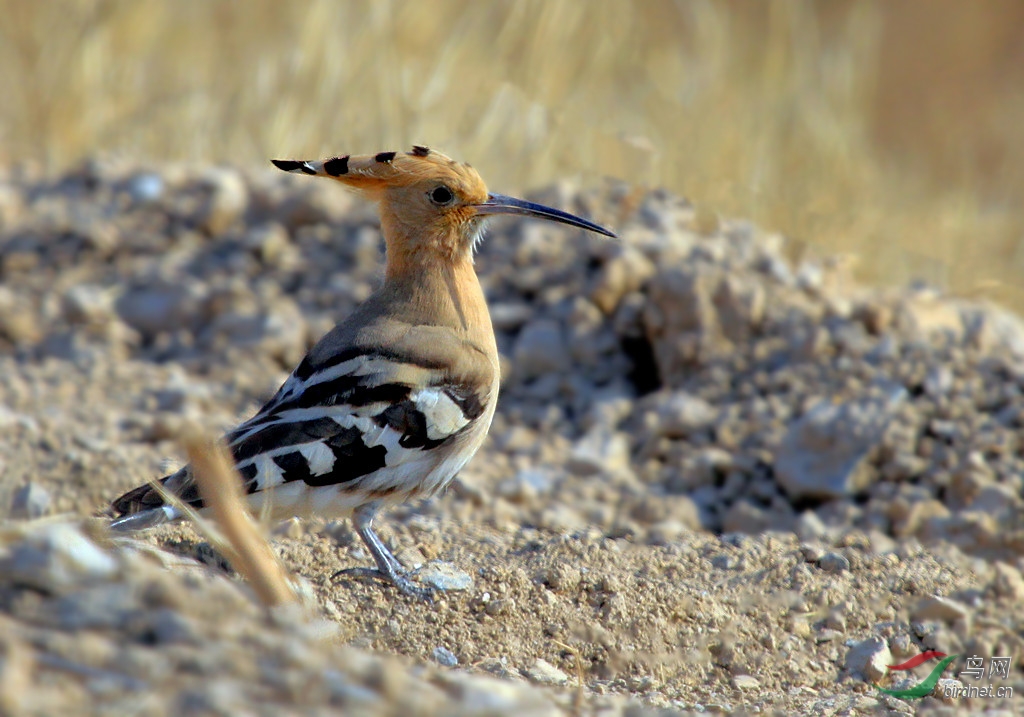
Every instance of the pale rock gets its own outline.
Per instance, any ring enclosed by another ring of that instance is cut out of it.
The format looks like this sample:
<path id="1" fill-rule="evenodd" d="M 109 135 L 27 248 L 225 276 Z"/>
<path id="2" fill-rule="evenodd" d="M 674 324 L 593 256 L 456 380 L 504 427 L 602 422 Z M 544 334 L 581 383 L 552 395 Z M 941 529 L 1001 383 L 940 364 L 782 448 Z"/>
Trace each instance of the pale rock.
<path id="1" fill-rule="evenodd" d="M 454 667 L 458 665 L 458 658 L 448 649 L 442 646 L 433 647 L 432 656 L 437 663 L 447 667 Z"/>
<path id="2" fill-rule="evenodd" d="M 138 286 L 123 293 L 115 303 L 116 310 L 127 324 L 144 335 L 151 337 L 162 332 L 168 332 L 183 328 L 192 328 L 203 313 L 207 290 L 196 282 L 174 284 L 155 282 L 144 286 Z"/>
<path id="3" fill-rule="evenodd" d="M 674 438 L 684 437 L 695 431 L 705 429 L 713 425 L 718 417 L 718 411 L 704 399 L 682 391 L 676 391 L 664 395 L 655 405 L 657 420 L 657 431 L 659 435 Z"/>
<path id="4" fill-rule="evenodd" d="M 693 454 L 686 456 L 680 469 L 668 477 L 667 486 L 671 491 L 687 493 L 702 487 L 711 487 L 733 467 L 735 463 L 734 456 L 730 452 L 714 446 L 708 446 L 697 451 Z"/>
<path id="5" fill-rule="evenodd" d="M 761 684 L 758 679 L 750 675 L 735 675 L 733 678 L 733 684 L 737 689 L 744 690 L 757 690 L 761 688 Z"/>
<path id="6" fill-rule="evenodd" d="M 557 717 L 565 713 L 549 701 L 545 695 L 531 686 L 514 682 L 456 670 L 444 672 L 435 679 L 444 687 L 445 691 L 467 707 L 466 713 L 483 715 L 494 714 L 514 714 L 526 717 Z"/>
<path id="7" fill-rule="evenodd" d="M 951 623 L 961 619 L 966 619 L 970 617 L 970 611 L 966 606 L 955 600 L 940 596 L 933 596 L 922 599 L 916 606 L 911 614 L 912 619 L 920 621 L 936 620 Z"/>
<path id="8" fill-rule="evenodd" d="M 547 569 L 544 575 L 544 582 L 553 590 L 557 592 L 565 593 L 574 591 L 579 585 L 581 578 L 581 573 L 578 567 L 569 563 L 561 562 L 553 565 Z"/>
<path id="9" fill-rule="evenodd" d="M 133 200 L 142 203 L 153 203 L 162 197 L 166 190 L 166 183 L 163 177 L 159 174 L 149 171 L 137 173 L 127 181 L 127 189 Z"/>
<path id="10" fill-rule="evenodd" d="M 1022 499 L 1011 486 L 999 483 L 993 483 L 982 488 L 969 504 L 969 510 L 982 512 L 990 515 L 997 519 L 1001 519 L 1018 513 L 1021 508 Z"/>
<path id="11" fill-rule="evenodd" d="M 883 638 L 876 636 L 855 644 L 851 647 L 847 654 L 844 668 L 848 673 L 860 675 L 868 682 L 877 684 L 888 672 L 888 666 L 892 661 L 891 653 L 887 644 Z"/>
<path id="12" fill-rule="evenodd" d="M 515 331 L 528 322 L 534 316 L 534 309 L 528 303 L 513 301 L 493 302 L 489 308 L 493 326 L 496 331 L 502 332 Z"/>
<path id="13" fill-rule="evenodd" d="M 562 685 L 567 683 L 569 679 L 566 673 L 539 657 L 527 671 L 527 676 L 534 682 L 542 684 L 547 684 Z"/>
<path id="14" fill-rule="evenodd" d="M 963 340 L 964 324 L 960 311 L 955 303 L 933 292 L 922 291 L 901 301 L 897 307 L 896 318 L 897 328 L 901 334 L 909 335 L 921 340 L 928 340 L 942 336 L 947 337 L 952 343 L 959 343 Z"/>
<path id="15" fill-rule="evenodd" d="M 10 518 L 31 520 L 42 517 L 49 511 L 51 500 L 48 492 L 40 485 L 36 483 L 29 483 L 15 490 L 10 513 Z"/>
<path id="16" fill-rule="evenodd" d="M 208 235 L 215 236 L 223 233 L 242 216 L 248 205 L 249 200 L 247 187 L 242 177 L 237 171 L 227 168 L 211 168 L 206 170 L 200 180 L 202 185 L 208 192 L 205 203 L 197 218 L 198 223 Z"/>
<path id="17" fill-rule="evenodd" d="M 671 386 L 681 384 L 689 374 L 693 366 L 725 351 L 729 345 L 723 336 L 713 298 L 718 281 L 718 273 L 705 270 L 694 272 L 676 268 L 663 270 L 650 279 L 648 291 L 648 301 L 644 308 L 643 321 L 646 334 L 652 346 L 662 382 Z"/>
<path id="18" fill-rule="evenodd" d="M 585 520 L 578 510 L 562 503 L 554 503 L 542 510 L 537 521 L 538 526 L 557 533 L 567 533 L 580 530 L 589 525 L 589 521 Z"/>
<path id="19" fill-rule="evenodd" d="M 816 293 L 822 289 L 825 278 L 825 272 L 823 267 L 819 263 L 810 261 L 805 261 L 798 267 L 796 279 L 798 287 L 806 291 Z"/>
<path id="20" fill-rule="evenodd" d="M 273 207 L 278 216 L 291 231 L 312 225 L 323 225 L 339 223 L 350 219 L 352 215 L 360 211 L 361 207 L 353 197 L 346 193 L 336 191 L 336 187 L 327 182 L 309 182 L 295 185 L 301 187 L 281 203 Z"/>
<path id="21" fill-rule="evenodd" d="M 285 365 L 295 365 L 302 359 L 307 347 L 308 326 L 303 313 L 294 300 L 286 296 L 278 297 L 266 308 L 261 308 L 254 296 L 245 296 L 232 299 L 232 305 L 222 308 L 200 335 L 200 344 L 211 349 L 221 346 L 226 342 L 236 348 L 257 350 L 260 354 L 271 356 Z"/>
<path id="22" fill-rule="evenodd" d="M 720 283 L 713 299 L 718 315 L 719 322 L 723 332 L 728 339 L 735 342 L 746 340 L 761 323 L 766 308 L 766 296 L 764 288 L 761 283 L 731 274 L 727 274 Z"/>
<path id="23" fill-rule="evenodd" d="M 1019 569 L 1000 561 L 994 564 L 995 575 L 990 588 L 997 597 L 1008 597 L 1017 602 L 1024 601 L 1024 577 Z"/>
<path id="24" fill-rule="evenodd" d="M 681 519 L 667 519 L 656 523 L 650 526 L 647 531 L 647 539 L 649 544 L 657 546 L 666 545 L 683 541 L 692 533 L 701 528 L 698 508 L 690 501 L 692 508 L 690 514 Z"/>
<path id="25" fill-rule="evenodd" d="M 501 481 L 496 488 L 497 495 L 513 502 L 520 503 L 528 502 L 539 495 L 548 493 L 553 489 L 554 479 L 550 470 L 542 468 L 526 468 L 519 471 L 511 478 Z"/>
<path id="26" fill-rule="evenodd" d="M 250 228 L 244 236 L 244 242 L 253 252 L 257 254 L 263 263 L 272 264 L 278 269 L 284 271 L 296 268 L 301 262 L 301 258 L 290 240 L 289 234 L 284 226 L 277 222 L 269 222 Z"/>
<path id="27" fill-rule="evenodd" d="M 799 538 L 803 541 L 820 540 L 825 539 L 829 532 L 827 527 L 814 510 L 806 510 L 799 515 L 796 520 L 795 531 Z"/>
<path id="28" fill-rule="evenodd" d="M 871 397 L 839 404 L 822 401 L 789 428 L 776 453 L 775 460 L 776 475 L 780 485 L 792 500 L 842 498 L 851 496 L 866 488 L 872 479 L 872 471 L 867 459 L 871 451 L 878 445 L 898 406 L 906 400 L 906 392 L 901 388 L 881 398 Z"/>
<path id="29" fill-rule="evenodd" d="M 896 537 L 901 538 L 922 533 L 926 527 L 938 520 L 948 518 L 951 514 L 949 509 L 943 502 L 933 499 L 920 500 L 909 502 L 902 498 L 898 498 L 890 504 L 889 514 L 893 524 L 893 532 Z"/>
<path id="30" fill-rule="evenodd" d="M 928 468 L 929 462 L 916 455 L 902 451 L 895 454 L 882 468 L 882 475 L 885 480 L 891 482 L 905 481 L 919 476 Z"/>
<path id="31" fill-rule="evenodd" d="M 42 333 L 40 322 L 27 297 L 17 294 L 6 286 L 0 285 L 0 338 L 5 337 L 15 344 L 32 343 L 39 340 Z M 0 263 L 0 269 L 5 268 Z"/>
<path id="32" fill-rule="evenodd" d="M 849 571 L 851 566 L 848 558 L 839 553 L 833 552 L 827 552 L 817 560 L 818 567 L 828 573 L 833 573 L 837 574 Z"/>
<path id="33" fill-rule="evenodd" d="M 992 353 L 1002 350 L 1008 351 L 1017 357 L 1024 357 L 1024 321 L 1015 313 L 992 303 L 986 303 L 978 305 L 969 305 L 962 308 L 963 320 L 967 327 L 967 340 L 972 346 L 985 353 Z"/>
<path id="34" fill-rule="evenodd" d="M 617 383 L 601 389 L 591 389 L 586 398 L 592 402 L 582 422 L 583 429 L 588 430 L 601 426 L 612 430 L 631 414 L 634 409 L 634 399 L 625 387 Z"/>
<path id="35" fill-rule="evenodd" d="M 0 404 L 0 429 L 7 430 L 17 427 L 32 433 L 38 433 L 40 429 L 39 423 L 31 415 L 14 411 L 4 404 Z"/>
<path id="36" fill-rule="evenodd" d="M 262 327 L 261 348 L 270 355 L 278 359 L 285 365 L 298 365 L 306 352 L 309 330 L 304 314 L 296 302 L 287 297 L 279 297 L 266 316 Z"/>
<path id="37" fill-rule="evenodd" d="M 119 567 L 117 560 L 83 535 L 75 526 L 65 523 L 50 523 L 29 534 L 24 541 L 13 547 L 7 557 L 0 562 L 0 582 L 11 581 L 32 586 L 45 592 L 64 593 L 86 585 L 111 579 L 117 574 Z"/>
<path id="38" fill-rule="evenodd" d="M 0 228 L 8 232 L 22 216 L 25 208 L 25 202 L 21 188 L 11 183 L 4 182 L 0 184 Z"/>
<path id="39" fill-rule="evenodd" d="M 516 341 L 513 353 L 513 369 L 518 380 L 528 380 L 549 374 L 561 373 L 569 367 L 569 354 L 562 328 L 558 322 L 550 319 L 538 319 L 526 325 L 522 330 Z"/>
<path id="40" fill-rule="evenodd" d="M 593 429 L 576 442 L 568 459 L 567 468 L 577 475 L 588 475 L 602 472 L 613 473 L 628 469 L 630 464 L 630 447 L 631 443 L 629 435 L 621 431 L 613 431 L 601 425 Z"/>
<path id="41" fill-rule="evenodd" d="M 644 335 L 643 316 L 648 302 L 646 294 L 639 292 L 633 292 L 625 296 L 619 303 L 611 322 L 615 334 L 620 337 L 632 339 L 641 339 Z"/>
<path id="42" fill-rule="evenodd" d="M 624 246 L 619 254 L 613 257 L 605 263 L 596 277 L 590 290 L 590 300 L 599 307 L 604 314 L 611 314 L 624 296 L 639 289 L 656 271 L 654 264 L 640 251 L 632 247 Z"/>
<path id="43" fill-rule="evenodd" d="M 810 543 L 803 543 L 800 547 L 800 553 L 804 560 L 809 563 L 815 563 L 821 559 L 825 555 L 825 551 L 818 545 Z"/>
<path id="44" fill-rule="evenodd" d="M 100 324 L 111 320 L 115 318 L 113 292 L 100 286 L 85 284 L 81 284 L 69 287 L 61 298 L 64 316 L 73 324 Z"/>
<path id="45" fill-rule="evenodd" d="M 883 555 L 891 553 L 896 549 L 896 542 L 887 534 L 878 530 L 872 530 L 869 533 L 870 549 L 871 555 Z"/>
<path id="46" fill-rule="evenodd" d="M 735 533 L 758 534 L 772 527 L 773 520 L 766 510 L 746 500 L 741 499 L 733 503 L 728 509 L 722 519 L 722 528 L 724 532 Z"/>
<path id="47" fill-rule="evenodd" d="M 924 382 L 923 387 L 926 394 L 932 398 L 939 398 L 949 393 L 953 387 L 954 377 L 952 370 L 946 365 L 938 365 L 930 368 Z"/>
<path id="48" fill-rule="evenodd" d="M 460 591 L 470 589 L 473 585 L 473 579 L 466 573 L 450 563 L 439 561 L 432 561 L 413 573 L 416 579 L 429 586 L 446 591 Z"/>
<path id="49" fill-rule="evenodd" d="M 758 266 L 758 270 L 763 273 L 775 283 L 783 286 L 793 288 L 796 284 L 796 278 L 792 269 L 784 257 L 780 256 L 769 255 L 764 258 Z"/>
<path id="50" fill-rule="evenodd" d="M 631 517 L 643 523 L 652 524 L 668 518 L 670 510 L 668 497 L 652 491 L 640 496 L 636 503 L 632 506 L 630 513 Z"/>

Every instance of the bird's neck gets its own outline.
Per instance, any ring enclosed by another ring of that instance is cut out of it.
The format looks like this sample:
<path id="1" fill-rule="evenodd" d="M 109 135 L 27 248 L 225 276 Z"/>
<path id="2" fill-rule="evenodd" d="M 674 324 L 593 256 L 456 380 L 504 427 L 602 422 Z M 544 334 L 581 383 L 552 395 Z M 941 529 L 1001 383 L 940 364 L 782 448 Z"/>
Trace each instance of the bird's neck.
<path id="1" fill-rule="evenodd" d="M 384 292 L 392 300 L 400 302 L 414 315 L 420 316 L 423 323 L 448 325 L 478 340 L 493 343 L 493 331 L 485 298 L 473 265 L 471 255 L 467 250 L 448 257 L 443 252 L 421 247 L 402 251 L 410 244 L 388 241 Z"/>
<path id="2" fill-rule="evenodd" d="M 381 227 L 386 247 L 386 281 L 399 281 L 422 274 L 436 272 L 443 266 L 467 263 L 472 266 L 472 253 L 454 230 L 449 233 L 439 234 L 430 233 L 430 229 L 414 231 L 406 224 L 399 222 L 391 212 L 381 211 Z"/>

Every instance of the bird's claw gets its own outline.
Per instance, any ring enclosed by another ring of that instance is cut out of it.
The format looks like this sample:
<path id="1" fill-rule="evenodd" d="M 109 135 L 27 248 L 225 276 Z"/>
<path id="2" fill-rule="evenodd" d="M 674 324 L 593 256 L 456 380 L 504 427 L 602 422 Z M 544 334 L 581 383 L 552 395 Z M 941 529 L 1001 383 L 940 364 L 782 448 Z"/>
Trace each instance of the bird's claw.
<path id="1" fill-rule="evenodd" d="M 383 571 L 377 568 L 359 567 L 354 567 L 341 570 L 332 575 L 331 581 L 342 578 L 368 578 L 381 580 L 392 584 L 401 593 L 406 596 L 432 602 L 435 592 L 433 588 L 422 586 L 415 583 L 404 574 L 397 572 L 391 573 Z"/>

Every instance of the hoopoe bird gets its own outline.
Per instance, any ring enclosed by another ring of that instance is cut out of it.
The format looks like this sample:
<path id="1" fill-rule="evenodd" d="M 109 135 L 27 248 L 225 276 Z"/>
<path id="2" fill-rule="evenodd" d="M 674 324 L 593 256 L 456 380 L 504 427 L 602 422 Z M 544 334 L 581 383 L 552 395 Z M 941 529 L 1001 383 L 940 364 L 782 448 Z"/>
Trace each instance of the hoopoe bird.
<path id="1" fill-rule="evenodd" d="M 445 488 L 480 448 L 494 416 L 499 387 L 499 356 L 487 304 L 473 265 L 473 255 L 488 216 L 514 213 L 559 222 L 615 238 L 615 234 L 599 225 L 553 208 L 490 192 L 474 168 L 417 145 L 408 153 L 341 156 L 321 161 L 272 160 L 275 166 L 287 172 L 332 178 L 378 204 L 386 252 L 384 284 L 313 347 L 270 400 L 253 416 L 224 437 L 253 510 L 280 519 L 297 516 L 351 517 L 377 568 L 354 568 L 338 573 L 385 578 L 406 596 L 428 598 L 433 591 L 415 583 L 373 529 L 373 519 L 383 507 L 432 495 Z M 183 518 L 149 483 L 113 500 L 113 530 L 133 532 Z M 187 465 L 160 480 L 164 489 L 199 510 L 204 504 Z"/>

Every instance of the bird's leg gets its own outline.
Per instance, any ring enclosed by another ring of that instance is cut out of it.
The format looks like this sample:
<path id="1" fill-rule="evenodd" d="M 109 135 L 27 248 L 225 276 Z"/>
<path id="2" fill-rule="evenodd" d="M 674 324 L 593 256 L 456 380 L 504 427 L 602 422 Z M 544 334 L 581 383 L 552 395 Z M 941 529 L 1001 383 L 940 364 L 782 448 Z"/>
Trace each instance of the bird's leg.
<path id="1" fill-rule="evenodd" d="M 376 502 L 359 507 L 355 510 L 352 518 L 356 531 L 363 540 L 377 564 L 377 569 L 359 567 L 342 570 L 335 574 L 331 579 L 344 576 L 372 577 L 389 581 L 403 594 L 412 597 L 429 600 L 433 595 L 433 589 L 417 585 L 407 577 L 407 572 L 371 527 L 378 508 Z"/>

